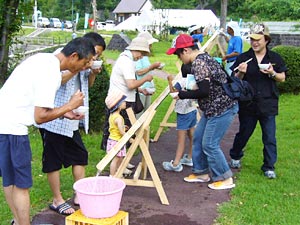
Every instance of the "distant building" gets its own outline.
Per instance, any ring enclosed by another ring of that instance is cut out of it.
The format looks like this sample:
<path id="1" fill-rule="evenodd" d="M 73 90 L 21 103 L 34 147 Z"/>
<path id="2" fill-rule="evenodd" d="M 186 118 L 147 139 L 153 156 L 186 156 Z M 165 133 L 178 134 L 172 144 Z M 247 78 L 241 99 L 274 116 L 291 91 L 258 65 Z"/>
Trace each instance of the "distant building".
<path id="1" fill-rule="evenodd" d="M 121 0 L 120 2 L 114 10 L 113 12 L 115 15 L 115 20 L 117 24 L 118 24 L 124 21 L 130 17 L 131 16 L 139 16 L 142 12 L 144 10 L 150 10 L 154 7 L 153 6 L 150 0 Z"/>

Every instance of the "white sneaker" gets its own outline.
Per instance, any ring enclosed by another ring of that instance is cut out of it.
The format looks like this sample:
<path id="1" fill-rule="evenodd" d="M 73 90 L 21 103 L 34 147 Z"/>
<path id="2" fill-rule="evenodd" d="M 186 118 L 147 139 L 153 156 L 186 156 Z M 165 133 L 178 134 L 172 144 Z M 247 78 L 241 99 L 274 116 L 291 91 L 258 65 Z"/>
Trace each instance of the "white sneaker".
<path id="1" fill-rule="evenodd" d="M 135 168 L 135 165 L 134 165 L 130 163 L 127 163 L 129 164 L 125 167 L 128 169 L 132 169 Z"/>
<path id="2" fill-rule="evenodd" d="M 176 166 L 173 165 L 173 160 L 169 161 L 171 162 L 164 162 L 162 163 L 163 167 L 166 171 L 170 171 L 181 172 L 183 169 L 183 167 L 180 163 Z"/>
<path id="3" fill-rule="evenodd" d="M 125 168 L 123 172 L 123 175 L 126 176 L 130 176 L 132 173 L 132 171 L 126 168 Z"/>
<path id="4" fill-rule="evenodd" d="M 184 165 L 192 167 L 193 166 L 193 162 L 191 158 L 190 160 L 188 157 L 188 154 L 184 154 L 183 158 L 180 160 L 180 162 L 183 166 Z"/>

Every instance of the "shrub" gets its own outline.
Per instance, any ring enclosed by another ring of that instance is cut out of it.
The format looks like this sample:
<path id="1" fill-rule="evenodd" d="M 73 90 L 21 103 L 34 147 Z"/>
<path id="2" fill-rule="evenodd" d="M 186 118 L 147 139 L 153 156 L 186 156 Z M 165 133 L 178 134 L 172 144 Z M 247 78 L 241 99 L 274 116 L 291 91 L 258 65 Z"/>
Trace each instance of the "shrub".
<path id="1" fill-rule="evenodd" d="M 96 76 L 95 82 L 93 86 L 89 89 L 89 127 L 91 132 L 99 132 L 102 128 L 103 123 L 105 118 L 105 98 L 107 94 L 109 86 L 109 82 L 111 69 L 111 65 L 110 64 L 106 64 L 105 61 L 104 61 L 101 73 Z"/>
<path id="2" fill-rule="evenodd" d="M 300 66 L 300 47 L 288 46 L 284 46 L 280 45 L 273 48 L 271 49 L 275 52 L 276 52 L 281 55 L 282 59 L 283 58 L 288 69 L 287 74 L 286 81 L 278 84 L 278 87 L 281 93 L 292 93 L 296 94 L 300 92 L 300 74 L 299 70 Z"/>

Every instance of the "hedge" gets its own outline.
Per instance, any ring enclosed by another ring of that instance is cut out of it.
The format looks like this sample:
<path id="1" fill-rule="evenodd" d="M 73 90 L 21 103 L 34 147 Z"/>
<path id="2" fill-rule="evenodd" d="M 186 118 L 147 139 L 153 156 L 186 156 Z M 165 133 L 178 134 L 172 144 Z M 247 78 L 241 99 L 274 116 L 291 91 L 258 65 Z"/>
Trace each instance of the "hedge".
<path id="1" fill-rule="evenodd" d="M 281 93 L 290 93 L 299 94 L 300 90 L 300 47 L 290 46 L 284 46 L 280 45 L 273 48 L 271 49 L 275 52 L 276 52 L 281 55 L 281 56 L 285 62 L 286 66 L 287 66 L 288 70 L 286 74 L 286 81 L 278 84 L 278 87 Z"/>
<path id="2" fill-rule="evenodd" d="M 111 71 L 111 65 L 106 63 L 104 58 L 104 62 L 103 64 L 101 73 L 96 76 L 95 82 L 93 86 L 89 89 L 89 127 L 91 132 L 98 132 L 102 130 L 104 122 L 105 116 L 105 103 L 104 101 L 106 96 L 108 92 L 110 75 Z"/>

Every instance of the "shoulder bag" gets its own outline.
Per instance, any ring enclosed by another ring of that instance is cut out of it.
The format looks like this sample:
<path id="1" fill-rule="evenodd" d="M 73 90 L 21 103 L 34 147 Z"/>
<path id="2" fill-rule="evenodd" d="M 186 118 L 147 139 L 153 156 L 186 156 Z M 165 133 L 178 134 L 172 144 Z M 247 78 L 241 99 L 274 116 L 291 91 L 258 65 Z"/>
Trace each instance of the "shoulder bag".
<path id="1" fill-rule="evenodd" d="M 138 89 L 136 89 L 136 93 L 135 96 L 136 94 L 135 98 L 136 97 L 134 106 L 133 110 L 135 114 L 137 114 L 143 111 L 144 110 L 144 106 L 140 98 L 140 95 Z"/>
<path id="2" fill-rule="evenodd" d="M 254 90 L 250 83 L 235 76 L 234 75 L 230 76 L 225 69 L 221 66 L 226 75 L 227 81 L 227 83 L 222 83 L 222 86 L 228 96 L 232 99 L 240 101 L 250 101 L 253 99 L 254 95 Z"/>

